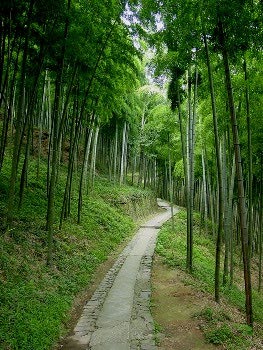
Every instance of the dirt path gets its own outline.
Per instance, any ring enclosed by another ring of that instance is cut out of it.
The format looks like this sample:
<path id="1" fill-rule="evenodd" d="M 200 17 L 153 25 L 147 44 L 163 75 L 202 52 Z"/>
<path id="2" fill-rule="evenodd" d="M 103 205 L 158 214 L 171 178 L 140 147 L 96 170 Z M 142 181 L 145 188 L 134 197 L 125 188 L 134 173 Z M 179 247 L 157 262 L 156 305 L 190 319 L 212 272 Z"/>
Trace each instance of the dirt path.
<path id="1" fill-rule="evenodd" d="M 170 217 L 170 207 L 164 202 L 158 202 L 167 211 L 143 224 L 137 234 L 118 257 L 125 245 L 112 255 L 99 269 L 94 282 L 77 302 L 72 313 L 72 319 L 69 326 L 71 330 L 70 335 L 54 348 L 66 350 L 153 350 L 221 350 L 226 347 L 206 343 L 201 327 L 206 327 L 206 323 L 193 315 L 198 314 L 206 307 L 217 308 L 211 295 L 192 287 L 191 277 L 179 269 L 170 268 L 162 263 L 160 257 L 156 254 L 152 265 L 152 258 L 158 231 L 164 221 Z M 228 314 L 235 315 L 235 322 L 243 322 L 239 311 L 224 304 L 224 309 L 229 308 Z M 252 349 L 263 349 L 260 345 Z M 257 344 L 263 344 L 260 339 Z M 84 300 L 89 300 L 87 304 Z M 149 309 L 151 304 L 151 314 Z"/>
<path id="2" fill-rule="evenodd" d="M 158 330 L 159 328 L 159 334 L 157 337 L 158 349 L 167 350 L 206 350 L 221 349 L 223 348 L 206 343 L 204 336 L 199 327 L 200 320 L 193 317 L 195 313 L 200 312 L 206 304 L 207 296 L 204 292 L 198 292 L 186 283 L 186 274 L 177 269 L 172 269 L 162 263 L 160 258 L 156 256 L 153 263 L 152 280 L 152 314 Z"/>

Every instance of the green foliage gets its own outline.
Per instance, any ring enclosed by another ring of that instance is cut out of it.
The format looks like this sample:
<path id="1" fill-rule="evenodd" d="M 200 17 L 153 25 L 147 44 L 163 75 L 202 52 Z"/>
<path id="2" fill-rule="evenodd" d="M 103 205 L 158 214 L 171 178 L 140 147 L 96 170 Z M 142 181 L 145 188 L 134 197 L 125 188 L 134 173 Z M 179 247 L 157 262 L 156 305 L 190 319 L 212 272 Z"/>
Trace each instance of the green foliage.
<path id="1" fill-rule="evenodd" d="M 195 315 L 195 316 L 200 317 L 206 320 L 207 321 L 214 323 L 218 322 L 222 322 L 226 321 L 231 320 L 230 316 L 226 314 L 223 310 L 216 310 L 210 307 L 206 307 L 200 312 L 196 314 Z"/>
<path id="2" fill-rule="evenodd" d="M 192 0 L 164 1 L 151 0 L 153 1 L 142 1 L 140 6 L 136 9 L 144 22 L 149 24 L 149 41 L 156 51 L 151 63 L 151 69 L 158 76 L 166 76 L 169 80 L 168 97 L 171 102 L 172 109 L 176 111 L 178 106 L 178 91 L 180 92 L 183 126 L 185 131 L 187 106 L 185 102 L 186 71 L 197 63 L 199 76 L 198 89 L 198 100 L 195 141 L 195 178 L 202 178 L 200 155 L 205 149 L 205 156 L 212 182 L 216 184 L 216 163 L 210 92 L 206 57 L 204 47 L 203 35 L 206 34 L 208 39 L 217 113 L 217 119 L 220 141 L 227 133 L 227 158 L 231 159 L 232 155 L 230 124 L 226 89 L 224 85 L 224 73 L 222 57 L 218 54 L 221 50 L 218 26 L 218 22 L 222 20 L 225 36 L 225 44 L 228 51 L 231 67 L 231 75 L 238 118 L 238 125 L 241 144 L 242 162 L 244 166 L 244 175 L 248 173 L 247 138 L 248 134 L 246 123 L 247 108 L 245 94 L 246 87 L 248 87 L 253 159 L 253 176 L 259 180 L 260 176 L 260 161 L 262 126 L 262 35 L 262 7 L 260 2 L 241 1 L 212 1 L 208 2 Z M 180 163 L 181 155 L 176 152 L 172 160 L 174 164 Z M 248 82 L 244 78 L 244 61 L 246 61 L 248 76 Z M 157 19 L 161 19 L 162 25 L 157 34 L 153 28 L 159 24 Z M 178 147 L 175 142 L 173 148 Z M 176 172 L 177 177 L 180 173 Z M 156 136 L 160 135 L 152 133 Z"/>
<path id="3" fill-rule="evenodd" d="M 177 162 L 176 163 L 174 169 L 174 174 L 175 178 L 180 179 L 184 179 L 184 170 L 183 159 L 182 159 Z"/>
<path id="4" fill-rule="evenodd" d="M 253 329 L 249 326 L 246 324 L 239 324 L 235 325 L 236 330 L 239 334 L 240 333 L 245 336 L 253 336 Z"/>
<path id="5" fill-rule="evenodd" d="M 249 348 L 252 344 L 252 337 L 253 333 L 252 328 L 248 326 L 243 324 L 233 325 L 224 324 L 220 323 L 221 324 L 210 327 L 209 326 L 209 330 L 206 330 L 205 333 L 206 340 L 211 343 L 217 345 L 224 345 L 225 348 L 231 350 L 245 350 Z"/>
<path id="6" fill-rule="evenodd" d="M 228 325 L 223 325 L 213 330 L 211 330 L 205 334 L 206 338 L 209 342 L 217 345 L 222 344 L 226 342 L 232 342 L 234 337 L 234 335 L 232 331 Z"/>

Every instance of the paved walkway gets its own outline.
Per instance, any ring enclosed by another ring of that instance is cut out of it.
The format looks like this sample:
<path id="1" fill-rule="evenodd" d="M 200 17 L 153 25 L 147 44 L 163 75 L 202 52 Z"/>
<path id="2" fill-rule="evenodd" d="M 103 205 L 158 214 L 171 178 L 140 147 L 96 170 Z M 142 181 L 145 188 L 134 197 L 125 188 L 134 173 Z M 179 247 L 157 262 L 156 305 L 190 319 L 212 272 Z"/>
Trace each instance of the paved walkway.
<path id="1" fill-rule="evenodd" d="M 137 234 L 121 253 L 114 265 L 109 271 L 91 298 L 85 306 L 82 314 L 74 330 L 74 335 L 70 337 L 67 349 L 104 350 L 151 350 L 156 349 L 154 338 L 154 326 L 149 307 L 149 303 L 151 290 L 150 281 L 152 258 L 154 251 L 158 231 L 163 223 L 171 217 L 171 210 L 168 204 L 158 199 L 158 205 L 167 210 L 159 214 L 141 226 Z"/>

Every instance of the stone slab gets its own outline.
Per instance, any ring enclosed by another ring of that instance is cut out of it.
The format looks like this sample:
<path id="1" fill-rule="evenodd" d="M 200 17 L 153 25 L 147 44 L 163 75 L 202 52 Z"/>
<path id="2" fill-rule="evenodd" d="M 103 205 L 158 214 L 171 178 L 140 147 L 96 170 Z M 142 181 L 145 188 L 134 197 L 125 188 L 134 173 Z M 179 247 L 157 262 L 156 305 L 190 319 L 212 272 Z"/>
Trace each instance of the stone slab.
<path id="1" fill-rule="evenodd" d="M 128 343 L 129 339 L 130 323 L 128 322 L 124 322 L 122 323 L 112 327 L 107 327 L 99 328 L 95 330 L 91 337 L 90 344 L 91 347 L 94 347 L 96 345 L 103 345 L 101 344 L 107 345 L 111 343 Z"/>
<path id="2" fill-rule="evenodd" d="M 130 350 L 130 345 L 127 343 L 112 343 L 108 344 L 98 345 L 91 347 L 91 350 Z"/>

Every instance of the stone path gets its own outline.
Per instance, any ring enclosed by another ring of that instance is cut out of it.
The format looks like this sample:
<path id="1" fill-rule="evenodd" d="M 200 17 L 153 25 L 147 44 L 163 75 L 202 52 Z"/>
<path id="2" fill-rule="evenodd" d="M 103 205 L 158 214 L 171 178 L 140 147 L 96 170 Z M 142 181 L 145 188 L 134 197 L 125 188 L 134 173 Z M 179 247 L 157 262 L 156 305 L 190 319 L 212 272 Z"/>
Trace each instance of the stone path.
<path id="1" fill-rule="evenodd" d="M 70 337 L 68 344 L 72 344 L 66 349 L 105 350 L 151 350 L 156 349 L 154 338 L 154 326 L 149 308 L 149 304 L 151 291 L 150 280 L 152 260 L 158 231 L 163 223 L 171 217 L 171 211 L 169 205 L 165 202 L 159 200 L 157 204 L 167 210 L 157 215 L 143 225 L 141 227 L 136 235 L 119 256 L 113 267 L 109 270 L 105 277 L 91 298 L 85 306 L 82 314 L 74 330 L 74 335 Z"/>

